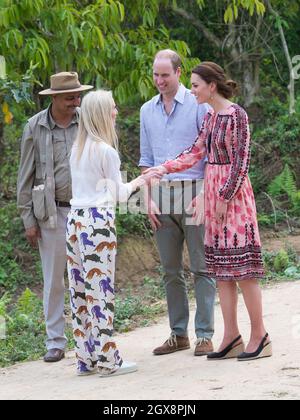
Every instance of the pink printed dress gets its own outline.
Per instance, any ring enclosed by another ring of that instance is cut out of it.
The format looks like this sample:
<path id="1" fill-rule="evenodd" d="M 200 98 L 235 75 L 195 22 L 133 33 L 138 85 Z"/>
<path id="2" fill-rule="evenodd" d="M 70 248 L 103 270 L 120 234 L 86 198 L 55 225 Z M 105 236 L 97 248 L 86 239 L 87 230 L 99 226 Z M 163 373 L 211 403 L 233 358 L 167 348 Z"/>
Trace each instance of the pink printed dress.
<path id="1" fill-rule="evenodd" d="M 244 109 L 236 104 L 232 105 L 224 111 L 216 113 L 209 111 L 204 120 L 198 137 L 192 147 L 186 150 L 174 160 L 165 162 L 163 166 L 167 169 L 169 173 L 178 172 L 190 168 L 200 159 L 207 155 L 208 159 L 205 177 L 205 247 L 206 261 L 209 274 L 218 280 L 225 281 L 254 279 L 264 277 L 264 272 L 261 251 L 261 245 L 257 221 L 255 201 L 253 191 L 248 174 L 250 155 L 250 135 L 247 115 Z M 222 200 L 228 203 L 227 212 L 227 220 L 223 223 L 217 223 L 215 216 L 217 200 Z"/>

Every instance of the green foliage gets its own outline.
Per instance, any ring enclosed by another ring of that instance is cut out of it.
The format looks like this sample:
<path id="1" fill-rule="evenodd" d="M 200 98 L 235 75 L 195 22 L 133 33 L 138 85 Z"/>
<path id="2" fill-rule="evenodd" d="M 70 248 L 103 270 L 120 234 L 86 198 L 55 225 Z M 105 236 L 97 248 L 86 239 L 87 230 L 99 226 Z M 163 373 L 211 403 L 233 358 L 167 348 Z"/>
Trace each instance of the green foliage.
<path id="1" fill-rule="evenodd" d="M 298 191 L 297 189 L 295 177 L 290 168 L 286 163 L 284 170 L 278 175 L 270 184 L 268 188 L 268 193 L 278 201 L 280 201 L 282 207 L 282 202 L 285 196 L 287 197 L 289 202 L 288 205 L 290 209 L 290 213 L 296 216 L 300 216 L 300 190 Z"/>
<path id="2" fill-rule="evenodd" d="M 88 82 L 100 87 L 112 88 L 118 101 L 123 103 L 140 98 L 148 98 L 153 94 L 152 73 L 151 69 L 154 54 L 160 49 L 170 47 L 175 49 L 185 58 L 190 52 L 185 42 L 171 40 L 168 30 L 157 21 L 159 1 L 135 2 L 134 7 L 130 8 L 128 3 L 111 0 L 97 0 L 93 2 L 80 2 L 73 0 L 28 0 L 24 2 L 14 2 L 6 0 L 0 12 L 0 50 L 7 61 L 7 71 L 11 79 L 31 68 L 35 77 L 44 85 L 48 87 L 50 75 L 59 70 L 75 70 L 79 72 L 84 83 Z M 196 60 L 186 60 L 186 65 L 189 70 Z M 133 12 L 140 9 L 140 3 L 143 3 L 143 11 L 137 15 Z"/>
<path id="3" fill-rule="evenodd" d="M 35 68 L 30 62 L 28 68 L 24 74 L 14 73 L 12 77 L 9 77 L 6 71 L 6 61 L 4 56 L 0 56 L 0 103 L 1 107 L 0 112 L 0 121 L 3 120 L 9 125 L 11 118 L 7 118 L 10 113 L 8 108 L 5 113 L 4 111 L 5 107 L 23 102 L 32 105 L 31 92 L 31 88 L 32 84 L 35 80 L 33 74 Z M 1 131 L 1 138 L 3 133 Z"/>
<path id="4" fill-rule="evenodd" d="M 34 314 L 35 310 L 34 308 L 36 301 L 37 303 L 37 298 L 35 294 L 28 288 L 27 287 L 18 300 L 17 305 L 17 309 L 16 313 L 20 313 L 28 317 Z"/>
<path id="5" fill-rule="evenodd" d="M 282 173 L 275 178 L 270 184 L 268 188 L 268 193 L 273 196 L 275 197 L 279 196 L 283 194 L 287 194 L 290 199 L 297 191 L 296 183 L 292 172 L 288 165 L 285 165 L 285 167 Z"/>
<path id="6" fill-rule="evenodd" d="M 34 293 L 30 289 L 26 288 L 16 302 L 12 303 L 10 299 L 6 293 L 0 300 L 0 316 L 4 317 L 6 321 L 6 338 L 0 341 L 0 367 L 7 366 L 18 362 L 39 359 L 45 352 L 45 344 L 46 336 L 42 300 Z M 66 327 L 66 335 L 68 339 L 68 349 L 73 348 L 72 332 L 70 326 Z"/>
<path id="7" fill-rule="evenodd" d="M 45 328 L 43 320 L 42 302 L 32 293 L 27 288 L 20 297 L 12 310 L 7 313 L 6 338 L 5 340 L 0 340 L 0 366 L 2 367 L 12 363 L 37 358 L 44 352 Z"/>
<path id="8" fill-rule="evenodd" d="M 288 217 L 299 218 L 300 214 L 299 199 L 299 186 L 297 183 L 300 178 L 300 157 L 299 152 L 300 130 L 300 118 L 296 115 L 288 116 L 287 107 L 277 106 L 277 100 L 271 99 L 262 110 L 262 121 L 252 128 L 252 152 L 250 177 L 252 182 L 257 201 L 257 205 L 260 216 L 260 221 L 266 225 L 274 223 L 274 206 L 276 210 L 277 221 L 283 220 Z M 272 201 L 272 206 L 269 198 L 266 197 L 265 192 L 267 192 Z"/>
<path id="9" fill-rule="evenodd" d="M 8 318 L 7 313 L 7 307 L 11 300 L 8 293 L 5 293 L 0 299 L 0 317 L 2 317 L 6 319 Z"/>
<path id="10" fill-rule="evenodd" d="M 6 291 L 13 292 L 19 287 L 36 284 L 41 281 L 41 272 L 40 265 L 36 262 L 40 261 L 36 252 L 31 249 L 25 240 L 24 235 L 24 230 L 20 219 L 18 215 L 15 203 L 11 203 L 0 209 L 0 223 L 1 227 L 0 234 L 0 241 L 1 245 L 0 250 L 0 296 Z"/>
<path id="11" fill-rule="evenodd" d="M 295 280 L 300 278 L 300 261 L 299 257 L 291 247 L 281 248 L 278 252 L 263 252 L 264 263 L 266 270 L 266 276 L 268 280 L 284 280 L 284 281 L 288 278 Z"/>
<path id="12" fill-rule="evenodd" d="M 165 299 L 165 291 L 162 283 L 160 279 L 154 279 L 149 277 L 145 277 L 142 285 L 140 293 L 136 295 L 132 294 L 132 290 L 128 289 L 125 298 L 120 298 L 117 293 L 116 300 L 116 305 L 114 325 L 115 329 L 120 332 L 129 330 L 141 323 L 145 326 L 157 315 L 162 314 L 165 309 L 165 304 L 161 301 Z M 136 289 L 134 293 L 138 293 Z"/>
<path id="13" fill-rule="evenodd" d="M 274 268 L 277 273 L 283 272 L 287 267 L 288 269 L 289 262 L 289 258 L 287 253 L 285 250 L 281 249 L 274 259 Z"/>
<path id="14" fill-rule="evenodd" d="M 258 0 L 232 0 L 228 5 L 225 11 L 224 17 L 224 21 L 227 23 L 231 23 L 238 18 L 239 14 L 239 9 L 242 8 L 246 9 L 252 17 L 255 11 L 256 11 L 258 15 L 262 15 L 266 12 L 264 11 L 266 10 L 263 2 Z"/>
<path id="15" fill-rule="evenodd" d="M 131 213 L 121 214 L 117 212 L 116 222 L 118 237 L 120 238 L 125 237 L 129 235 L 135 235 L 141 237 L 149 237 L 151 234 L 151 230 L 148 219 L 147 215 L 141 214 L 133 214 Z"/>
<path id="16" fill-rule="evenodd" d="M 16 193 L 17 178 L 19 161 L 20 139 L 22 131 L 20 125 L 13 124 L 5 126 L 4 132 L 4 136 L 2 144 L 5 151 L 5 155 L 0 157 L 0 199 L 15 199 Z M 25 117 L 18 116 L 19 121 Z"/>
<path id="17" fill-rule="evenodd" d="M 274 223 L 274 218 L 272 218 L 272 215 L 262 213 L 258 213 L 257 215 L 257 219 L 259 224 L 259 226 L 265 226 L 269 227 L 273 225 Z"/>

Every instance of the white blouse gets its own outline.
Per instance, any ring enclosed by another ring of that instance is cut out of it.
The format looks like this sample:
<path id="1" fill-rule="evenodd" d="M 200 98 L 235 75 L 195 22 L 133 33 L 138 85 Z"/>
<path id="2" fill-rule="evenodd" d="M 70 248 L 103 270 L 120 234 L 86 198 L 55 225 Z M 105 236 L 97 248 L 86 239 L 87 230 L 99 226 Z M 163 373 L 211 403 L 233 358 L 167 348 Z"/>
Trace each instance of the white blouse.
<path id="1" fill-rule="evenodd" d="M 132 185 L 129 183 L 123 183 L 120 170 L 121 163 L 118 153 L 114 148 L 103 142 L 98 142 L 94 141 L 88 136 L 79 162 L 77 159 L 77 147 L 73 146 L 71 153 L 70 162 L 72 182 L 72 198 L 70 203 L 73 208 L 108 207 L 115 206 L 117 201 L 123 202 L 127 201 L 132 192 Z"/>

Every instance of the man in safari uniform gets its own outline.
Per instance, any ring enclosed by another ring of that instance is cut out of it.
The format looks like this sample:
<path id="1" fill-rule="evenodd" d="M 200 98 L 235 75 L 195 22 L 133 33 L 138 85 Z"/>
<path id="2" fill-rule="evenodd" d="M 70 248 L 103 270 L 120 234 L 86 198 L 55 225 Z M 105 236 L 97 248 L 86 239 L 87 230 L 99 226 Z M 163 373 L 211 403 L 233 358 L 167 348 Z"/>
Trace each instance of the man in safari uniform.
<path id="1" fill-rule="evenodd" d="M 62 72 L 51 76 L 51 88 L 40 92 L 40 95 L 50 95 L 51 103 L 49 107 L 30 118 L 24 129 L 21 145 L 21 159 L 18 177 L 17 198 L 18 207 L 24 224 L 26 237 L 31 246 L 39 248 L 42 264 L 44 287 L 44 294 L 43 298 L 47 337 L 46 346 L 48 351 L 44 357 L 44 362 L 56 362 L 62 359 L 67 341 L 64 332 L 65 321 L 64 314 L 64 272 L 66 264 L 66 253 L 65 228 L 67 215 L 70 208 L 70 200 L 72 196 L 69 162 L 70 151 L 78 130 L 79 108 L 81 100 L 81 92 L 94 88 L 88 85 L 81 85 L 76 72 Z"/>

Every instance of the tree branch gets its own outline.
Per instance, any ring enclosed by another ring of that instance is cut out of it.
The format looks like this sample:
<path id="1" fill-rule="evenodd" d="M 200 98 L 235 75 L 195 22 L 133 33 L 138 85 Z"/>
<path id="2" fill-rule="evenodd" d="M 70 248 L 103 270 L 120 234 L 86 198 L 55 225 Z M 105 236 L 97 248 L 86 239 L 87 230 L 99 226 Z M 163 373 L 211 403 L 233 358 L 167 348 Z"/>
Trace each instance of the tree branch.
<path id="1" fill-rule="evenodd" d="M 280 35 L 283 48 L 287 63 L 289 70 L 290 78 L 290 82 L 288 87 L 290 96 L 290 114 L 296 113 L 295 112 L 295 85 L 293 71 L 293 66 L 291 58 L 286 40 L 283 29 L 279 14 L 274 10 L 269 0 L 266 0 L 266 3 L 269 9 L 271 14 L 274 16 L 278 23 L 278 28 Z"/>
<path id="2" fill-rule="evenodd" d="M 211 32 L 206 26 L 202 24 L 202 22 L 194 17 L 194 16 L 183 9 L 175 6 L 172 6 L 171 8 L 173 12 L 180 16 L 192 24 L 193 26 L 201 31 L 207 39 L 209 41 L 213 44 L 218 48 L 221 49 L 222 47 L 222 41 Z"/>

